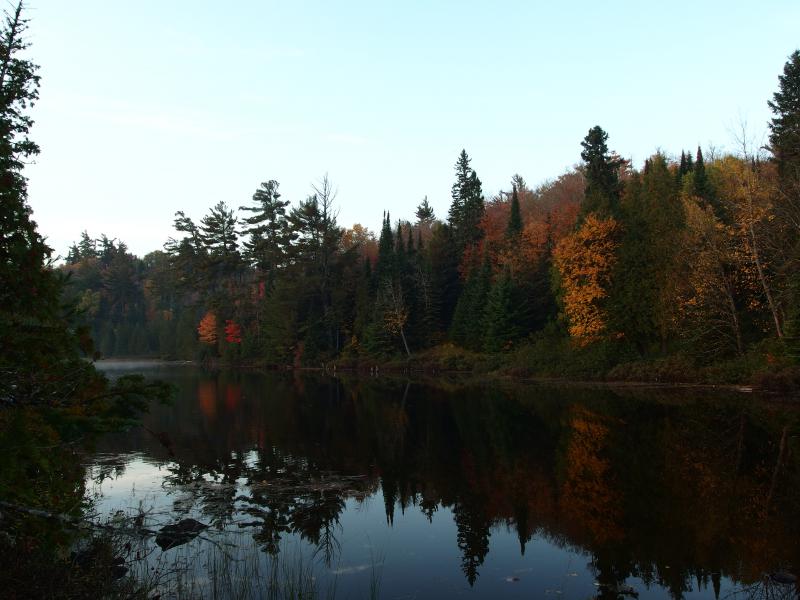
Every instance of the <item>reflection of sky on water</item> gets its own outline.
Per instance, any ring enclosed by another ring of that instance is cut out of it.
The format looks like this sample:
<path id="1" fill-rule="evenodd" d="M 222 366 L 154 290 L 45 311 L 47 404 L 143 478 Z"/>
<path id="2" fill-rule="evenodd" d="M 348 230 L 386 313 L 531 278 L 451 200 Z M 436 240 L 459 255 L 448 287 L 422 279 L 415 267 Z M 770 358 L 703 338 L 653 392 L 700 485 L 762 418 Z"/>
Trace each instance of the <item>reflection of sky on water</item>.
<path id="1" fill-rule="evenodd" d="M 340 597 L 363 597 L 376 570 L 383 595 L 393 598 L 438 598 L 455 596 L 521 598 L 588 598 L 597 593 L 597 582 L 587 566 L 592 558 L 579 550 L 560 546 L 537 535 L 527 543 L 524 556 L 520 552 L 518 535 L 505 526 L 492 526 L 488 554 L 474 587 L 469 586 L 461 569 L 461 557 L 454 551 L 457 532 L 451 509 L 440 505 L 430 519 L 415 506 L 397 508 L 391 527 L 387 521 L 382 491 L 362 500 L 348 499 L 341 515 L 337 535 L 342 550 L 332 565 L 326 566 L 311 544 L 295 535 L 287 536 L 280 550 L 292 560 L 299 553 L 313 566 L 318 588 L 324 590 L 333 584 Z M 203 520 L 203 512 L 192 501 L 192 494 L 164 483 L 170 465 L 154 464 L 141 455 L 132 454 L 124 457 L 97 457 L 101 464 L 106 458 L 125 465 L 123 472 L 90 487 L 90 492 L 98 497 L 94 507 L 101 519 L 120 510 L 134 516 L 140 507 L 147 513 L 144 526 L 154 529 L 188 516 Z M 149 541 L 149 565 L 186 564 L 196 589 L 208 585 L 208 564 L 216 549 L 201 539 L 163 553 Z M 247 528 L 242 529 L 236 524 L 250 521 L 246 515 L 238 515 L 221 530 L 208 530 L 204 536 L 219 543 L 230 542 L 239 548 L 233 554 L 241 561 L 258 560 L 263 573 L 269 568 L 264 553 L 253 543 Z M 639 578 L 630 578 L 627 582 L 636 589 L 640 598 L 665 598 L 665 590 L 656 586 L 649 590 Z M 714 597 L 712 590 L 696 588 L 684 594 L 685 599 Z M 249 495 L 245 480 L 238 480 L 237 494 Z M 246 455 L 246 462 L 253 467 L 257 455 L 252 451 Z M 94 466 L 88 470 L 89 478 L 96 478 L 100 467 Z M 723 581 L 722 595 L 733 589 L 729 582 Z"/>
<path id="2" fill-rule="evenodd" d="M 714 581 L 721 598 L 733 590 L 732 579 L 758 584 L 763 574 L 799 561 L 797 547 L 800 477 L 795 453 L 776 468 L 775 453 L 787 422 L 799 427 L 798 412 L 728 397 L 694 398 L 687 392 L 659 397 L 651 390 L 640 393 L 499 384 L 467 386 L 449 379 L 426 383 L 386 379 L 347 379 L 295 373 L 210 373 L 191 368 L 160 368 L 151 375 L 176 383 L 179 393 L 173 406 L 156 406 L 144 419 L 145 427 L 102 440 L 89 475 L 102 483 L 95 485 L 97 517 L 145 511 L 145 526 L 154 529 L 190 517 L 212 526 L 197 539 L 162 553 L 151 537 L 136 550 L 147 556 L 147 567 L 165 572 L 177 561 L 185 566 L 182 584 L 196 589 L 221 569 L 235 578 L 264 579 L 274 552 L 282 563 L 312 565 L 321 596 L 333 584 L 339 597 L 366 597 L 377 571 L 383 598 L 482 597 L 615 598 L 614 586 L 632 585 L 641 598 L 715 598 Z"/>

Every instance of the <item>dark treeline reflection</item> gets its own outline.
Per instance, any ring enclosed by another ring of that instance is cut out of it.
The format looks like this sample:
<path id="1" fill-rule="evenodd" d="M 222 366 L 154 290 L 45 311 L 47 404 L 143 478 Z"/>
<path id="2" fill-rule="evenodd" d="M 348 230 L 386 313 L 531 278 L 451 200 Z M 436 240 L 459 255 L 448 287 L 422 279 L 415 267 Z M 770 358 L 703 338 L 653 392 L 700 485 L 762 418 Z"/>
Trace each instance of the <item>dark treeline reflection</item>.
<path id="1" fill-rule="evenodd" d="M 758 583 L 765 574 L 800 566 L 800 486 L 797 455 L 798 411 L 785 406 L 757 401 L 751 396 L 720 397 L 700 392 L 618 391 L 499 383 L 475 385 L 446 381 L 426 382 L 269 374 L 187 374 L 176 379 L 182 394 L 174 406 L 154 409 L 143 428 L 113 441 L 113 451 L 140 450 L 169 469 L 168 484 L 194 493 L 206 518 L 218 528 L 236 521 L 240 527 L 252 527 L 256 541 L 268 552 L 277 552 L 281 538 L 296 533 L 316 545 L 328 559 L 337 552 L 336 528 L 347 499 L 365 499 L 382 489 L 388 527 L 397 511 L 420 510 L 431 520 L 442 506 L 452 510 L 464 577 L 472 584 L 480 574 L 493 530 L 505 526 L 518 535 L 521 554 L 534 536 L 588 552 L 601 594 L 616 597 L 618 586 L 632 575 L 666 588 L 677 598 L 694 586 L 719 588 L 722 576 L 743 584 Z"/>

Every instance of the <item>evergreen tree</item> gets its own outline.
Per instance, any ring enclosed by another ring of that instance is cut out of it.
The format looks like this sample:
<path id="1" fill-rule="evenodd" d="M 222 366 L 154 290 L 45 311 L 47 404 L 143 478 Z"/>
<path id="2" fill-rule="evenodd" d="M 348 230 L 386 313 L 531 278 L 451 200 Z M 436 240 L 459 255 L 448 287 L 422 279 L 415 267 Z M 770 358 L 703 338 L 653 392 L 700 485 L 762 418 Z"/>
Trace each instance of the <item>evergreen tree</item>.
<path id="1" fill-rule="evenodd" d="M 800 196 L 800 50 L 796 50 L 789 57 L 784 66 L 783 74 L 779 76 L 779 87 L 768 104 L 774 115 L 770 123 L 770 146 L 778 167 L 781 199 L 779 209 L 786 219 L 795 224 L 784 243 L 789 248 L 782 270 L 789 275 L 785 285 L 784 302 L 787 307 L 785 329 L 785 336 L 789 353 L 796 361 L 800 361 L 800 301 L 800 225 L 800 204 L 797 200 Z"/>
<path id="2" fill-rule="evenodd" d="M 119 246 L 115 245 L 115 239 L 110 239 L 106 234 L 102 234 L 99 240 L 100 249 L 97 255 L 100 259 L 103 265 L 108 265 L 113 259 L 118 252 L 122 252 L 124 254 L 126 252 L 126 248 L 121 242 Z"/>
<path id="3" fill-rule="evenodd" d="M 218 202 L 201 221 L 199 227 L 199 237 L 203 245 L 205 258 L 200 267 L 200 275 L 208 292 L 208 306 L 217 309 L 227 315 L 235 302 L 230 293 L 238 289 L 238 273 L 241 266 L 238 245 L 237 220 L 232 209 L 223 202 Z"/>
<path id="4" fill-rule="evenodd" d="M 415 213 L 418 223 L 431 223 L 435 218 L 434 210 L 428 202 L 427 196 L 425 196 L 423 200 L 417 208 Z"/>
<path id="5" fill-rule="evenodd" d="M 499 352 L 509 348 L 523 333 L 520 315 L 520 300 L 515 291 L 515 286 L 510 271 L 506 269 L 502 275 L 498 277 L 488 294 L 484 311 L 484 349 L 489 352 Z"/>
<path id="6" fill-rule="evenodd" d="M 522 233 L 523 225 L 518 194 L 516 185 L 514 185 L 512 189 L 512 194 L 509 219 L 506 230 L 506 237 L 509 239 L 513 239 L 518 237 Z"/>
<path id="7" fill-rule="evenodd" d="M 376 278 L 380 286 L 385 281 L 394 277 L 395 269 L 395 252 L 394 235 L 391 228 L 389 213 L 387 211 L 384 216 L 378 244 L 378 253 L 376 267 Z"/>
<path id="8" fill-rule="evenodd" d="M 692 174 L 692 193 L 712 208 L 715 215 L 722 223 L 730 223 L 730 216 L 725 205 L 717 195 L 709 178 L 706 170 L 705 163 L 701 147 L 697 147 L 696 159 Z"/>
<path id="9" fill-rule="evenodd" d="M 77 245 L 74 243 L 70 245 L 66 259 L 66 263 L 69 265 L 75 265 L 81 260 L 80 255 L 80 250 Z"/>
<path id="10" fill-rule="evenodd" d="M 669 171 L 665 156 L 657 154 L 648 160 L 649 167 L 641 176 L 632 178 L 625 195 L 622 214 L 625 231 L 614 274 L 611 298 L 612 326 L 643 354 L 655 348 L 663 348 L 672 333 L 670 325 L 675 307 L 670 300 L 672 296 L 666 293 L 675 283 L 675 275 L 672 270 L 676 262 L 675 256 L 680 246 L 680 232 L 683 225 L 683 212 L 674 178 Z"/>
<path id="11" fill-rule="evenodd" d="M 787 313 L 784 328 L 784 343 L 786 344 L 787 354 L 795 363 L 800 364 L 800 272 L 795 272 L 791 277 L 789 283 L 788 295 L 789 300 Z"/>
<path id="12" fill-rule="evenodd" d="M 687 165 L 686 154 L 682 149 L 681 153 L 680 162 L 678 168 L 676 172 L 676 180 L 679 182 L 686 173 L 687 171 Z"/>
<path id="13" fill-rule="evenodd" d="M 609 154 L 607 143 L 608 134 L 599 126 L 595 126 L 590 130 L 581 144 L 583 148 L 581 156 L 585 164 L 585 177 L 586 181 L 585 196 L 581 209 L 582 218 L 591 213 L 597 213 L 599 218 L 613 217 L 617 214 L 620 192 L 618 173 L 621 163 L 619 159 Z"/>
<path id="14" fill-rule="evenodd" d="M 516 188 L 520 194 L 528 191 L 527 184 L 524 179 L 519 173 L 513 175 L 511 179 L 512 187 Z"/>
<path id="15" fill-rule="evenodd" d="M 709 183 L 707 173 L 706 173 L 702 149 L 698 145 L 693 180 L 694 194 L 698 197 L 708 201 L 709 193 Z"/>
<path id="16" fill-rule="evenodd" d="M 212 259 L 223 261 L 229 261 L 238 256 L 238 249 L 237 242 L 238 234 L 236 230 L 237 220 L 232 210 L 222 201 L 211 208 L 209 214 L 202 219 L 199 229 L 201 239 Z"/>
<path id="17" fill-rule="evenodd" d="M 278 191 L 279 185 L 277 181 L 271 180 L 261 184 L 252 197 L 253 206 L 241 206 L 240 210 L 251 212 L 252 216 L 245 218 L 243 222 L 247 225 L 241 233 L 250 237 L 244 243 L 245 253 L 250 263 L 258 270 L 268 287 L 272 286 L 278 268 L 283 265 L 287 248 L 291 242 L 292 237 L 285 211 L 290 202 L 280 200 L 281 195 Z"/>
<path id="18" fill-rule="evenodd" d="M 81 238 L 78 247 L 81 259 L 88 259 L 97 258 L 98 254 L 96 248 L 96 240 L 91 237 L 85 229 L 81 234 Z"/>
<path id="19" fill-rule="evenodd" d="M 362 266 L 361 275 L 358 280 L 355 299 L 355 313 L 353 325 L 353 334 L 357 342 L 362 342 L 364 338 L 367 328 L 372 320 L 374 307 L 375 291 L 371 261 L 365 257 L 361 262 Z"/>
<path id="20" fill-rule="evenodd" d="M 461 289 L 458 270 L 459 262 L 459 252 L 450 226 L 439 224 L 433 228 L 433 235 L 426 249 L 428 270 L 430 277 L 430 301 L 433 326 L 431 330 L 431 336 L 434 341 L 449 329 Z"/>
<path id="21" fill-rule="evenodd" d="M 491 265 L 488 254 L 485 254 L 482 264 L 479 268 L 473 268 L 468 276 L 455 308 L 452 324 L 450 330 L 450 338 L 459 345 L 474 350 L 481 350 L 484 340 L 484 321 L 487 298 L 491 287 Z"/>
<path id="22" fill-rule="evenodd" d="M 92 352 L 88 331 L 76 331 L 60 309 L 64 281 L 50 268 L 51 250 L 37 230 L 28 201 L 27 180 L 23 173 L 26 161 L 39 153 L 39 147 L 28 136 L 33 121 L 25 112 L 38 98 L 39 78 L 36 65 L 20 56 L 28 48 L 24 37 L 28 22 L 22 17 L 23 7 L 21 1 L 12 12 L 5 15 L 0 32 L 0 348 L 0 397 L 5 405 L 42 404 L 71 401 L 93 376 L 93 368 L 80 360 L 80 351 Z"/>
<path id="23" fill-rule="evenodd" d="M 471 160 L 463 149 L 455 165 L 456 181 L 452 187 L 452 201 L 449 213 L 449 224 L 453 232 L 454 239 L 460 251 L 480 240 L 482 233 L 480 225 L 484 212 L 484 201 L 481 183 L 476 173 L 470 166 Z"/>
<path id="24" fill-rule="evenodd" d="M 774 93 L 772 100 L 768 102 L 769 107 L 775 116 L 770 121 L 770 141 L 771 149 L 778 163 L 781 174 L 796 182 L 800 180 L 800 50 L 796 50 L 790 56 L 784 66 L 783 74 L 779 76 L 779 90 Z"/>

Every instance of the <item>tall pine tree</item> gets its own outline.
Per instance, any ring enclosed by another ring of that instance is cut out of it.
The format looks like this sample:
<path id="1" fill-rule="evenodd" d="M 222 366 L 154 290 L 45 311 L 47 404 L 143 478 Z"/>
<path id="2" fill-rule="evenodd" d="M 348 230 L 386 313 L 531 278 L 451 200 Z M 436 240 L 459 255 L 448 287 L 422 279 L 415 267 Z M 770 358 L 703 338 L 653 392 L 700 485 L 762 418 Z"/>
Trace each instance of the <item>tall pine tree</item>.
<path id="1" fill-rule="evenodd" d="M 452 187 L 452 201 L 448 216 L 454 239 L 460 252 L 480 240 L 482 236 L 480 224 L 484 214 L 484 200 L 481 181 L 470 165 L 471 159 L 463 149 L 455 165 L 456 180 Z"/>
<path id="2" fill-rule="evenodd" d="M 620 185 L 618 173 L 621 163 L 619 159 L 609 153 L 607 143 L 608 135 L 600 126 L 594 126 L 581 143 L 583 149 L 581 154 L 585 167 L 585 177 L 586 181 L 585 196 L 581 209 L 581 216 L 584 217 L 591 213 L 596 213 L 599 219 L 617 216 L 620 193 Z"/>

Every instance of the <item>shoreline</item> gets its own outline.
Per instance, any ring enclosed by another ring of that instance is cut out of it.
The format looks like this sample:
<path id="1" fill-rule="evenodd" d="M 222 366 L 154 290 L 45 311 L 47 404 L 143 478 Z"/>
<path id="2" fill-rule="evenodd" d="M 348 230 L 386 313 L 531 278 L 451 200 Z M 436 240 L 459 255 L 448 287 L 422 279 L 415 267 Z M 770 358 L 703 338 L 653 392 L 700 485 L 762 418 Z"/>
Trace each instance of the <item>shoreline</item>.
<path id="1" fill-rule="evenodd" d="M 440 377 L 454 377 L 492 381 L 524 382 L 532 384 L 582 388 L 639 389 L 728 391 L 740 394 L 762 394 L 794 400 L 800 399 L 800 388 L 777 390 L 754 383 L 716 383 L 681 381 L 616 380 L 518 375 L 493 371 L 483 372 L 472 370 L 437 368 L 421 369 L 400 367 L 395 363 L 375 363 L 364 367 L 349 365 L 343 366 L 333 363 L 317 366 L 272 365 L 251 363 L 225 364 L 218 360 L 208 361 L 163 359 L 146 357 L 110 357 L 94 361 L 98 368 L 119 366 L 124 368 L 151 367 L 193 366 L 216 371 L 257 371 L 310 372 L 336 375 L 340 373 L 371 377 L 389 376 Z"/>

